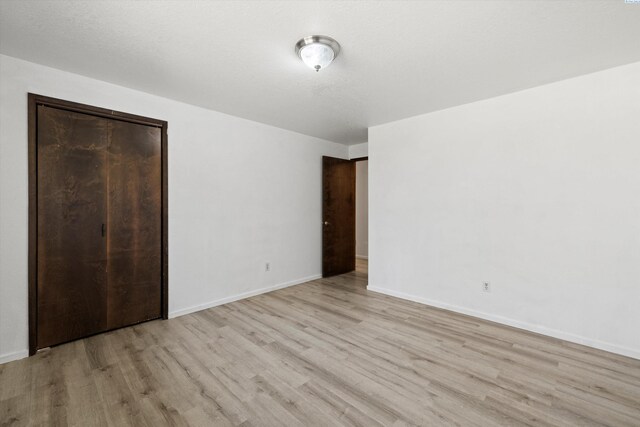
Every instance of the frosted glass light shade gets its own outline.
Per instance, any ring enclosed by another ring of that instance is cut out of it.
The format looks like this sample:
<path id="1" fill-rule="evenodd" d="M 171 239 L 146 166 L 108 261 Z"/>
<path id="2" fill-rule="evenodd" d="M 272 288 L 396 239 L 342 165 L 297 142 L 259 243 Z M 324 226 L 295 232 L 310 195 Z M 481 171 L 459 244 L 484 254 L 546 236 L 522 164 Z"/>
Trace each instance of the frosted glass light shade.
<path id="1" fill-rule="evenodd" d="M 335 56 L 333 49 L 325 44 L 319 43 L 312 43 L 302 48 L 300 52 L 300 56 L 303 62 L 309 67 L 317 71 L 326 67 L 332 62 Z"/>
<path id="2" fill-rule="evenodd" d="M 316 71 L 326 68 L 338 55 L 340 51 L 340 46 L 337 41 L 327 36 L 314 35 L 305 37 L 297 42 L 295 48 L 296 52 L 302 61 L 310 68 Z"/>

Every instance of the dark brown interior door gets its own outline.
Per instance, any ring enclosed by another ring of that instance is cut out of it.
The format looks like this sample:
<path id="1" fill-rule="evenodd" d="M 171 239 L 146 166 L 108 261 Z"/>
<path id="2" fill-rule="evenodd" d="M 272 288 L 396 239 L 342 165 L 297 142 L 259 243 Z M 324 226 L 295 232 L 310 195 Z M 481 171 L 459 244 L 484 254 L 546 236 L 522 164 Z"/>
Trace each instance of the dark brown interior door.
<path id="1" fill-rule="evenodd" d="M 37 341 L 39 349 L 45 347 L 99 332 L 107 328 L 106 298 L 107 292 L 106 263 L 107 257 L 106 238 L 103 234 L 103 226 L 106 222 L 106 173 L 108 134 L 108 119 L 42 106 L 37 106 L 38 143 L 37 154 L 38 215 L 37 254 Z"/>
<path id="2" fill-rule="evenodd" d="M 351 161 L 323 156 L 323 163 L 323 277 L 331 276 L 348 272 L 355 270 L 355 163 Z"/>
<path id="3" fill-rule="evenodd" d="M 108 240 L 108 325 L 110 329 L 161 317 L 162 242 L 162 195 L 161 191 L 162 165 L 161 128 L 115 120 L 110 123 L 108 198 L 109 202 L 107 232 Z"/>

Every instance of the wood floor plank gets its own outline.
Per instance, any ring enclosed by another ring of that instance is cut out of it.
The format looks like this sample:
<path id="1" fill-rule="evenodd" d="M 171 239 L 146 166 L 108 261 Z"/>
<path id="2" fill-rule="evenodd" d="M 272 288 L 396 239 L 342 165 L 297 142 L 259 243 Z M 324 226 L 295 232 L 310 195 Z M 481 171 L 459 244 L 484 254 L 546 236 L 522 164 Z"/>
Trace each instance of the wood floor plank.
<path id="1" fill-rule="evenodd" d="M 640 426 L 640 361 L 483 320 L 367 291 L 366 261 L 358 260 L 355 272 L 298 285 L 166 321 L 148 322 L 44 350 L 27 359 L 0 365 L 0 426 L 63 425 L 92 426 L 295 426 L 483 426 Z"/>

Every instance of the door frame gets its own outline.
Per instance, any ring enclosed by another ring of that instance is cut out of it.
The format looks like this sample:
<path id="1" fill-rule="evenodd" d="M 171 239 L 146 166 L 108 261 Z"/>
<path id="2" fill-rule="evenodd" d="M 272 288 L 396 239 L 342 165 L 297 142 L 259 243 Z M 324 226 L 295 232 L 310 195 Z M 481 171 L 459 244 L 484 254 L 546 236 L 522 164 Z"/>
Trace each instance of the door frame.
<path id="1" fill-rule="evenodd" d="M 162 181 L 161 196 L 162 235 L 161 239 L 162 249 L 161 254 L 162 258 L 161 305 L 161 314 L 163 319 L 168 319 L 168 181 L 168 122 L 160 120 L 117 111 L 59 99 L 28 93 L 28 189 L 29 194 L 28 209 L 28 286 L 29 334 L 29 355 L 35 354 L 37 349 L 37 271 L 38 261 L 37 256 L 38 219 L 37 155 L 37 106 L 44 106 L 101 117 L 160 128 L 161 132 L 161 153 Z"/>
<path id="2" fill-rule="evenodd" d="M 366 157 L 361 157 L 350 159 L 352 162 L 367 161 L 368 161 L 368 156 L 364 156 Z"/>

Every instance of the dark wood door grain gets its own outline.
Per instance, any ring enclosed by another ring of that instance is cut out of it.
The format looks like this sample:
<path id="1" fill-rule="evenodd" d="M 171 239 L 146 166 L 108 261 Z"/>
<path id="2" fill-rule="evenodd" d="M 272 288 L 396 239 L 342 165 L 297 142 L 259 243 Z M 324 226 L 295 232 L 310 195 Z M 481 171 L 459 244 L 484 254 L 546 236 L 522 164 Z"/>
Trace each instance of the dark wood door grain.
<path id="1" fill-rule="evenodd" d="M 113 329 L 161 317 L 168 318 L 168 195 L 167 121 L 158 120 L 29 93 L 29 146 L 29 353 L 34 355 L 36 350 Z"/>
<path id="2" fill-rule="evenodd" d="M 37 343 L 40 348 L 68 341 L 105 330 L 107 326 L 106 300 L 107 292 L 106 265 L 106 239 L 102 235 L 102 226 L 106 221 L 106 172 L 108 133 L 108 119 L 42 106 L 37 107 L 38 130 L 37 157 L 38 212 L 37 257 Z"/>
<path id="3" fill-rule="evenodd" d="M 162 151 L 161 128 L 115 120 L 110 122 L 110 135 L 108 173 L 108 222 L 107 226 L 108 246 L 108 325 L 110 329 L 161 317 L 162 265 Z"/>
<path id="4" fill-rule="evenodd" d="M 351 161 L 324 156 L 323 161 L 323 277 L 331 276 L 348 272 L 355 270 L 355 163 Z"/>

